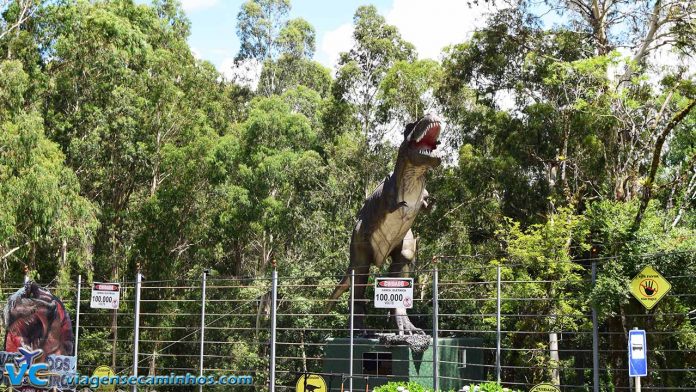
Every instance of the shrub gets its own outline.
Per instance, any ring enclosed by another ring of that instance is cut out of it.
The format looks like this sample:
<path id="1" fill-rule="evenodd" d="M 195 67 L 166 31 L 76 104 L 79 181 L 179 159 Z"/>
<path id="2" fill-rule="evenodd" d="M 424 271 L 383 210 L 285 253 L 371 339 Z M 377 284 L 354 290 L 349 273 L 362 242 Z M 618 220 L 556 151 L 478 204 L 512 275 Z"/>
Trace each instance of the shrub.
<path id="1" fill-rule="evenodd" d="M 397 392 L 397 387 L 404 387 L 410 392 L 432 392 L 432 389 L 429 389 L 417 383 L 413 382 L 389 382 L 389 383 L 378 387 L 374 389 L 374 392 Z"/>

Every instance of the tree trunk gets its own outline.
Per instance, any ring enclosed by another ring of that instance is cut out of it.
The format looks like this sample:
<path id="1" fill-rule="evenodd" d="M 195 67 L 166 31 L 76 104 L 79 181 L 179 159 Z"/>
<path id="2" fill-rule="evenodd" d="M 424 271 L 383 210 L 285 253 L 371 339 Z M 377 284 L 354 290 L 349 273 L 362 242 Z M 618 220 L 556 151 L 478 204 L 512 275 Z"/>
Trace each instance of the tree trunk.
<path id="1" fill-rule="evenodd" d="M 159 159 L 160 153 L 160 147 L 162 135 L 161 131 L 158 130 L 156 140 L 156 145 L 155 158 L 152 164 L 153 165 L 152 170 L 152 180 L 150 190 L 150 197 L 154 196 L 158 186 L 159 182 L 159 169 L 160 157 Z"/>
<path id="2" fill-rule="evenodd" d="M 641 196 L 640 205 L 631 229 L 632 234 L 636 232 L 640 226 L 644 213 L 652 196 L 652 188 L 661 159 L 663 146 L 667 138 L 673 129 L 686 117 L 696 104 L 696 99 L 690 101 L 688 105 L 674 116 L 665 127 L 663 131 L 658 136 L 656 140 L 651 163 L 650 170 L 644 184 L 642 198 Z"/>
<path id="3" fill-rule="evenodd" d="M 560 385 L 560 374 L 559 367 L 560 361 L 558 349 L 558 334 L 555 332 L 550 332 L 549 335 L 550 364 L 551 366 L 551 377 L 553 385 Z"/>
<path id="4" fill-rule="evenodd" d="M 305 345 L 305 330 L 302 330 L 300 336 L 300 348 L 302 360 L 303 372 L 306 373 L 308 372 L 307 363 L 307 359 Z"/>
<path id="5" fill-rule="evenodd" d="M 559 371 L 560 362 L 559 353 L 558 336 L 557 332 L 549 332 L 549 359 L 551 378 L 553 384 L 559 386 L 560 384 L 560 369 Z M 555 305 L 551 312 L 551 316 L 549 319 L 549 329 L 550 331 L 556 328 L 556 318 L 557 320 Z M 555 298 L 555 290 L 552 286 L 549 291 L 549 298 Z"/>
<path id="6" fill-rule="evenodd" d="M 116 362 L 118 338 L 118 310 L 114 308 L 112 315 L 112 323 L 111 327 L 113 336 L 112 345 L 112 369 L 116 369 Z M 114 263 L 112 266 L 112 281 L 118 281 L 118 264 Z M 115 246 L 115 239 L 112 243 L 112 249 L 115 256 L 115 252 L 116 244 Z"/>

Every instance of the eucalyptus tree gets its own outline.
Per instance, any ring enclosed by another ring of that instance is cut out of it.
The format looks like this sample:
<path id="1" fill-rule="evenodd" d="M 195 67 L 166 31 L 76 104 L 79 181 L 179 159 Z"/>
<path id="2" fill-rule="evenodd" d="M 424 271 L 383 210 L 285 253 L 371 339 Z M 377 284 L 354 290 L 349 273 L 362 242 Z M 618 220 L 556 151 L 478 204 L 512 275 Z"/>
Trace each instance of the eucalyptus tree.
<path id="1" fill-rule="evenodd" d="M 523 228 L 548 223 L 558 207 L 574 206 L 576 215 L 592 212 L 585 242 L 593 244 L 595 253 L 580 249 L 571 250 L 570 257 L 578 259 L 594 256 L 617 257 L 616 262 L 602 264 L 599 271 L 605 278 L 592 295 L 595 302 L 601 298 L 612 309 L 604 320 L 609 330 L 618 333 L 628 328 L 626 315 L 638 311 L 628 300 L 626 283 L 647 261 L 638 254 L 648 252 L 642 245 L 649 238 L 662 238 L 651 249 L 667 249 L 671 240 L 693 230 L 692 220 L 683 221 L 693 201 L 691 150 L 694 98 L 694 69 L 676 64 L 657 64 L 656 50 L 673 43 L 676 55 L 688 47 L 690 30 L 684 27 L 694 11 L 686 4 L 665 6 L 663 2 L 652 2 L 650 11 L 630 2 L 580 2 L 548 3 L 566 14 L 587 16 L 569 19 L 569 24 L 547 29 L 524 1 L 521 6 L 498 11 L 469 41 L 450 47 L 443 62 L 444 75 L 437 95 L 450 121 L 462 164 L 473 169 L 459 186 L 496 204 L 492 213 L 489 204 L 468 204 L 469 213 L 495 219 L 501 215 L 514 218 Z M 625 367 L 625 357 L 611 353 L 606 356 L 611 368 Z M 466 224 L 472 234 L 481 224 L 475 220 Z M 592 5 L 614 9 L 597 14 Z M 624 386 L 625 380 L 615 378 L 615 386 Z M 608 343 L 618 349 L 617 339 L 608 339 Z M 643 29 L 631 27 L 643 19 Z M 679 261 L 690 266 L 689 256 Z M 688 339 L 678 339 L 680 343 L 689 346 Z M 676 202 L 687 207 L 674 209 Z M 658 21 L 651 32 L 651 20 Z M 625 57 L 626 48 L 634 51 Z M 678 327 L 690 329 L 688 324 Z"/>
<path id="2" fill-rule="evenodd" d="M 389 69 L 379 86 L 378 98 L 379 102 L 378 116 L 382 122 L 396 121 L 400 124 L 406 124 L 420 117 L 429 110 L 437 110 L 434 94 L 438 87 L 442 72 L 440 65 L 435 60 L 416 60 L 414 61 L 398 61 Z"/>
<path id="3" fill-rule="evenodd" d="M 677 133 L 688 132 L 685 124 L 694 105 L 693 70 L 673 68 L 666 74 L 659 74 L 646 57 L 641 60 L 646 64 L 643 68 L 634 68 L 632 80 L 622 82 L 624 58 L 616 51 L 598 54 L 596 39 L 591 34 L 565 29 L 543 29 L 532 16 L 517 8 L 502 11 L 491 19 L 487 27 L 476 33 L 469 42 L 452 47 L 444 61 L 445 75 L 438 96 L 456 127 L 461 130 L 459 145 L 470 143 L 489 157 L 502 156 L 504 150 L 516 160 L 506 178 L 507 195 L 503 199 L 503 207 L 511 214 L 530 216 L 547 208 L 542 204 L 534 205 L 534 200 L 544 200 L 546 195 L 556 194 L 566 203 L 572 203 L 581 208 L 585 202 L 597 198 L 640 202 L 636 218 L 637 225 L 651 197 L 651 191 L 665 156 L 667 141 Z M 520 178 L 519 184 L 526 194 L 539 196 L 514 206 L 505 201 L 513 197 L 510 179 Z M 505 101 L 508 107 L 502 109 L 500 104 Z"/>
<path id="4" fill-rule="evenodd" d="M 349 51 L 340 54 L 334 94 L 338 97 L 353 104 L 357 107 L 356 113 L 366 140 L 373 139 L 379 140 L 383 135 L 380 128 L 380 123 L 376 117 L 379 109 L 379 87 L 391 67 L 398 61 L 412 61 L 416 59 L 415 47 L 403 39 L 395 26 L 387 24 L 385 18 L 378 14 L 376 7 L 372 6 L 360 6 L 353 17 L 354 27 L 353 35 L 354 45 Z"/>
<path id="5" fill-rule="evenodd" d="M 19 60 L 2 60 L 0 66 L 0 153 L 0 220 L 0 277 L 3 281 L 20 282 L 26 270 L 34 279 L 51 280 L 57 277 L 60 288 L 70 285 L 72 273 L 85 269 L 89 270 L 92 264 L 91 248 L 93 235 L 98 225 L 96 217 L 98 210 L 94 204 L 80 194 L 80 184 L 74 171 L 65 164 L 65 157 L 58 145 L 47 138 L 38 103 L 27 99 L 25 95 L 30 85 L 29 77 Z"/>
<path id="6" fill-rule="evenodd" d="M 243 4 L 237 18 L 237 34 L 241 42 L 239 51 L 236 57 L 237 66 L 241 68 L 252 68 L 257 65 L 262 66 L 257 90 L 261 95 L 281 94 L 289 88 L 299 85 L 303 85 L 317 91 L 326 97 L 331 81 L 329 71 L 312 59 L 316 48 L 316 33 L 314 27 L 302 18 L 288 19 L 288 15 L 291 5 L 289 0 L 249 0 Z"/>
<path id="7" fill-rule="evenodd" d="M 353 47 L 348 51 L 340 54 L 336 78 L 333 87 L 333 94 L 337 104 L 347 103 L 351 105 L 353 113 L 362 133 L 363 150 L 361 184 L 365 195 L 369 194 L 374 179 L 383 175 L 390 151 L 384 144 L 385 126 L 378 117 L 380 106 L 379 88 L 389 69 L 398 61 L 410 61 L 416 58 L 414 46 L 403 39 L 395 26 L 387 24 L 385 18 L 379 14 L 375 6 L 360 6 L 354 14 Z"/>
<path id="8" fill-rule="evenodd" d="M 83 194 L 99 206 L 101 225 L 95 239 L 96 274 L 104 278 L 121 276 L 119 269 L 132 266 L 147 250 L 133 247 L 141 229 L 136 213 L 174 179 L 179 170 L 168 165 L 168 156 L 191 143 L 196 144 L 199 138 L 223 134 L 230 125 L 226 87 L 217 81 L 219 74 L 207 64 L 195 60 L 186 42 L 190 26 L 177 2 L 159 1 L 152 6 L 123 2 L 96 2 L 56 3 L 47 7 L 43 27 L 49 37 L 51 56 L 44 57 L 46 73 L 49 80 L 45 108 L 45 120 L 49 136 L 59 143 L 66 156 L 66 161 L 78 174 Z M 172 233 L 172 242 L 163 242 L 160 246 L 169 247 L 166 253 L 187 249 L 188 239 Z M 156 264 L 165 260 L 148 260 Z"/>

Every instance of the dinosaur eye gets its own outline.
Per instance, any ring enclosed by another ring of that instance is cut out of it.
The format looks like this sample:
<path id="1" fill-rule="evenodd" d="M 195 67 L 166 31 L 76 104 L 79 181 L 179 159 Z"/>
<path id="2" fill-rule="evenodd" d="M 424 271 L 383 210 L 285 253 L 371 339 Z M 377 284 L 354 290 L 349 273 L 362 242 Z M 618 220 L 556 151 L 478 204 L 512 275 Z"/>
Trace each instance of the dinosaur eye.
<path id="1" fill-rule="evenodd" d="M 407 137 L 413 130 L 416 124 L 415 121 L 414 123 L 410 123 L 406 125 L 404 132 L 404 137 Z"/>

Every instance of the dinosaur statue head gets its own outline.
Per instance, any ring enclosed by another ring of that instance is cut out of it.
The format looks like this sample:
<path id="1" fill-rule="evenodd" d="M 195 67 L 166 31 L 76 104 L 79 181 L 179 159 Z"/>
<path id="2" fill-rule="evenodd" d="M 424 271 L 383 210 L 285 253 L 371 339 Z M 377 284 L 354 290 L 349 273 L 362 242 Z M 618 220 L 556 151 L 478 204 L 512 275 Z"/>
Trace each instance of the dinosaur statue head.
<path id="1" fill-rule="evenodd" d="M 4 318 L 6 333 L 4 351 L 15 352 L 20 348 L 41 349 L 44 355 L 56 354 L 61 355 L 72 355 L 73 347 L 73 340 L 72 325 L 68 314 L 59 299 L 33 281 L 28 281 L 24 286 L 9 298 L 4 310 Z"/>
<path id="2" fill-rule="evenodd" d="M 400 147 L 400 152 L 405 153 L 407 159 L 412 165 L 435 167 L 441 165 L 441 159 L 435 155 L 434 151 L 440 143 L 439 138 L 441 127 L 440 119 L 435 115 L 429 113 L 417 121 L 406 125 L 404 132 L 404 140 Z"/>

